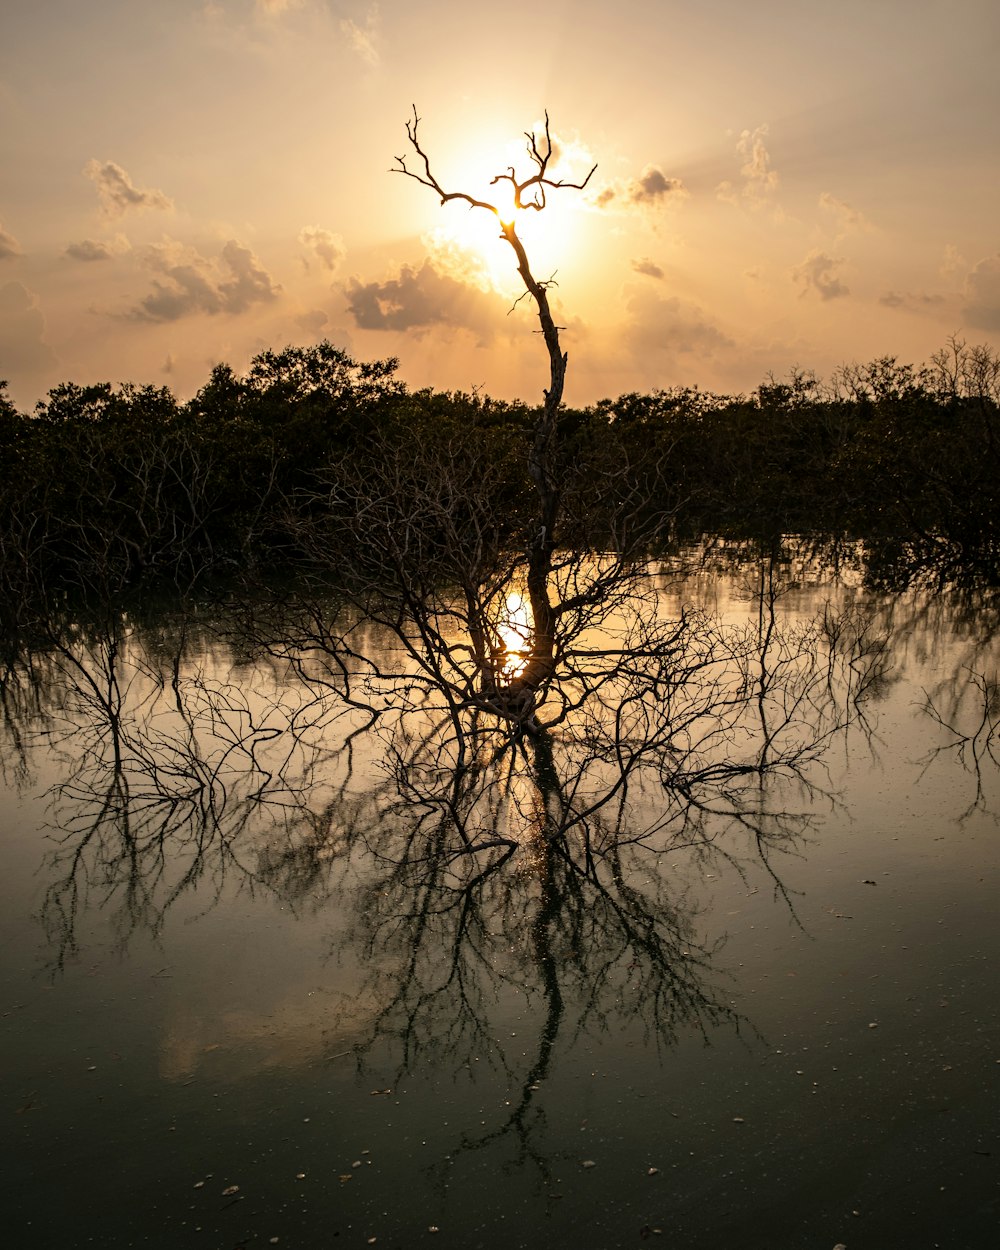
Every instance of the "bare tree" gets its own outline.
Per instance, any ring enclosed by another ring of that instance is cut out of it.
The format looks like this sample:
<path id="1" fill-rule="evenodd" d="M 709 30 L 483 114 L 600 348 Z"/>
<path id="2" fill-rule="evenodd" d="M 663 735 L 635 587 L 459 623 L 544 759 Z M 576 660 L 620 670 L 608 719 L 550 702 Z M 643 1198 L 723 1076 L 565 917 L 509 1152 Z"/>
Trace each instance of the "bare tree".
<path id="1" fill-rule="evenodd" d="M 537 526 L 528 544 L 526 585 L 533 616 L 530 653 L 517 679 L 518 692 L 531 695 L 539 691 L 551 674 L 555 658 L 557 618 L 563 605 L 552 603 L 550 582 L 560 516 L 560 485 L 556 468 L 559 412 L 563 398 L 568 356 L 562 349 L 558 327 L 552 315 L 548 293 L 552 281 L 535 278 L 523 243 L 517 232 L 517 217 L 506 220 L 498 205 L 460 190 L 446 190 L 434 173 L 418 133 L 420 119 L 414 106 L 412 119 L 406 123 L 407 139 L 420 164 L 418 169 L 409 168 L 406 155 L 397 157 L 394 172 L 400 173 L 435 191 L 443 204 L 458 201 L 494 215 L 500 227 L 500 237 L 511 247 L 527 295 L 533 300 L 549 360 L 550 378 L 528 456 L 528 471 L 538 497 Z M 596 163 L 580 183 L 553 178 L 548 171 L 554 157 L 549 118 L 546 110 L 544 136 L 524 132 L 532 171 L 522 177 L 512 166 L 495 176 L 490 185 L 510 183 L 514 212 L 545 210 L 548 191 L 563 189 L 584 190 L 597 167 Z"/>

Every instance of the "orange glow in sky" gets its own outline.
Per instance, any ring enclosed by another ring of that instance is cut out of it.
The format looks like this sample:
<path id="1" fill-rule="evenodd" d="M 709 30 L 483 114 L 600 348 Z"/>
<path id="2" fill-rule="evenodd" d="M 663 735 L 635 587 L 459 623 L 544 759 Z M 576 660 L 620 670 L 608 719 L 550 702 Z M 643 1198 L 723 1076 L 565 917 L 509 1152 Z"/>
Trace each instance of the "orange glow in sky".
<path id="1" fill-rule="evenodd" d="M 1000 21 L 995 0 L 956 0 L 946 8 L 903 0 L 843 0 L 836 6 L 801 5 L 801 0 L 691 4 L 689 0 L 584 0 L 456 6 L 448 0 L 177 0 L 169 5 L 119 0 L 53 6 L 8 0 L 0 47 L 0 373 L 23 409 L 62 381 L 162 383 L 187 399 L 223 359 L 240 372 L 259 350 L 328 339 L 361 360 L 397 356 L 408 384 L 537 400 L 548 370 L 527 302 L 510 311 L 522 287 L 492 215 L 438 202 L 433 192 L 388 172 L 407 147 L 405 124 L 417 104 L 425 146 L 441 184 L 490 198 L 510 189 L 489 179 L 511 166 L 530 174 L 524 131 L 540 132 L 548 109 L 554 145 L 551 175 L 575 182 L 599 163 L 586 191 L 551 191 L 546 212 L 517 214 L 535 277 L 556 279 L 551 295 L 570 360 L 565 401 L 580 405 L 627 391 L 690 385 L 734 394 L 800 366 L 826 377 L 838 364 L 888 355 L 919 364 L 955 334 L 1000 348 L 1000 169 L 996 136 L 1000 83 L 994 64 Z"/>

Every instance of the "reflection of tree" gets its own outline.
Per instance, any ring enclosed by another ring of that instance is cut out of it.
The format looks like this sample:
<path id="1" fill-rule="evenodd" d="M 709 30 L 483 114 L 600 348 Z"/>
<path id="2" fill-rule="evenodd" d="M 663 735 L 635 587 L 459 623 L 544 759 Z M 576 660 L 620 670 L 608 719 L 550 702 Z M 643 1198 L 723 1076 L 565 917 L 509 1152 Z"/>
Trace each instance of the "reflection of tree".
<path id="1" fill-rule="evenodd" d="M 63 769 L 62 779 L 50 790 L 53 850 L 48 863 L 52 876 L 41 911 L 57 969 L 76 949 L 78 922 L 86 907 L 111 910 L 122 943 L 138 928 L 158 933 L 169 910 L 192 888 L 204 892 L 208 906 L 229 886 L 284 888 L 295 894 L 287 860 L 277 850 L 281 836 L 293 842 L 323 834 L 324 794 L 319 788 L 306 806 L 307 783 L 325 760 L 351 750 L 349 735 L 324 748 L 319 737 L 337 717 L 273 685 L 234 681 L 227 669 L 217 669 L 211 650 L 202 650 L 200 664 L 190 664 L 184 624 L 168 646 L 153 634 L 140 641 L 134 623 L 120 615 L 98 625 L 51 633 L 47 645 L 24 663 L 34 696 L 23 734 Z"/>
<path id="2" fill-rule="evenodd" d="M 969 668 L 948 683 L 939 682 L 935 693 L 925 693 L 922 709 L 947 735 L 946 741 L 929 752 L 923 761 L 927 768 L 944 756 L 953 755 L 973 780 L 973 796 L 959 818 L 962 822 L 977 811 L 993 811 L 997 819 L 989 791 L 1000 762 L 1000 682 L 996 668 L 990 674 Z"/>
<path id="3" fill-rule="evenodd" d="M 480 888 L 520 876 L 529 853 L 542 857 L 563 905 L 583 880 L 607 890 L 608 873 L 632 845 L 655 852 L 671 846 L 704 845 L 725 825 L 743 825 L 769 846 L 789 818 L 765 812 L 760 800 L 767 777 L 800 775 L 845 719 L 844 700 L 830 679 L 833 667 L 849 676 L 860 655 L 823 622 L 791 632 L 776 625 L 728 629 L 701 611 L 666 620 L 651 580 L 638 600 L 612 606 L 567 662 L 552 728 L 528 732 L 476 704 L 464 705 L 411 653 L 398 663 L 398 632 L 316 600 L 309 614 L 270 620 L 270 644 L 253 669 L 232 670 L 232 657 L 188 619 L 172 630 L 118 615 L 98 624 L 52 629 L 48 644 L 22 660 L 20 683 L 8 674 L 3 696 L 13 728 L 63 762 L 65 777 L 52 792 L 57 844 L 44 913 L 61 950 L 72 950 L 77 916 L 85 902 L 116 907 L 123 937 L 138 925 L 158 930 L 167 911 L 189 887 L 217 893 L 234 881 L 271 889 L 301 905 L 324 895 L 332 860 L 366 846 L 376 827 L 396 830 L 394 845 L 377 848 L 403 884 L 429 864 L 463 911 L 460 946 L 477 933 Z M 584 942 L 561 908 L 560 938 L 571 950 Z M 622 870 L 614 892 L 620 903 L 628 887 Z M 383 781 L 372 790 L 372 767 L 382 769 Z"/>
<path id="4" fill-rule="evenodd" d="M 267 890 L 300 908 L 319 908 L 335 891 L 353 910 L 350 942 L 367 969 L 367 983 L 343 1008 L 336 1030 L 353 1038 L 360 1063 L 391 1064 L 397 1078 L 428 1060 L 459 1071 L 479 1055 L 501 1067 L 514 1091 L 502 1120 L 461 1145 L 471 1151 L 503 1137 L 545 1174 L 540 1093 L 560 1045 L 590 1032 L 639 1023 L 658 1045 L 737 1017 L 713 981 L 713 945 L 699 934 L 692 903 L 667 870 L 678 853 L 740 865 L 746 846 L 782 890 L 774 857 L 808 829 L 823 749 L 851 719 L 885 657 L 857 621 L 826 614 L 793 627 L 781 619 L 777 580 L 765 570 L 754 618 L 735 626 L 694 608 L 666 612 L 663 584 L 652 575 L 587 598 L 548 688 L 548 723 L 502 714 L 433 667 L 455 637 L 438 621 L 433 641 L 419 633 L 408 647 L 404 610 L 389 618 L 390 598 L 373 599 L 369 613 L 316 595 L 246 616 L 255 662 L 242 668 L 216 643 L 189 644 L 189 623 L 157 633 L 120 616 L 88 630 L 53 631 L 44 658 L 50 683 L 38 697 L 34 733 L 59 755 L 66 775 L 52 793 L 56 843 L 43 910 L 56 968 L 74 951 L 84 906 L 110 910 L 123 942 L 139 927 L 159 932 L 173 906 L 195 891 L 209 907 L 229 889 Z M 535 1007 L 537 1039 L 521 1059 L 500 1042 L 505 1001 L 515 993 Z"/>

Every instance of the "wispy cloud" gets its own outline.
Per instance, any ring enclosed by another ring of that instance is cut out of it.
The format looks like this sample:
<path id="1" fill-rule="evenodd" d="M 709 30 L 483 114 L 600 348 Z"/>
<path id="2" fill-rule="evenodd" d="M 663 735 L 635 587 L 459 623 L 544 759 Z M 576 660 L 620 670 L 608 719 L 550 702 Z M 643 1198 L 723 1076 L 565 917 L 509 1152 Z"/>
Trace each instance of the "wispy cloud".
<path id="1" fill-rule="evenodd" d="M 605 208 L 617 203 L 630 206 L 657 207 L 670 203 L 674 204 L 688 197 L 688 193 L 681 179 L 667 176 L 657 165 L 647 165 L 637 179 L 607 184 L 597 195 L 594 201 L 598 207 Z"/>
<path id="2" fill-rule="evenodd" d="M 894 290 L 890 290 L 879 297 L 879 304 L 890 309 L 914 312 L 926 312 L 937 311 L 946 301 L 944 296 L 939 294 L 920 292 L 908 292 L 902 293 Z"/>
<path id="3" fill-rule="evenodd" d="M 403 264 L 398 276 L 382 282 L 363 283 L 352 278 L 346 288 L 349 310 L 359 328 L 373 330 L 424 331 L 441 326 L 468 329 L 477 335 L 482 344 L 494 337 L 502 318 L 502 303 L 496 298 L 440 272 L 428 259 L 419 269 Z"/>
<path id="4" fill-rule="evenodd" d="M 284 13 L 302 7 L 303 0 L 256 0 L 256 8 L 261 12 L 270 16 L 279 16 Z"/>
<path id="5" fill-rule="evenodd" d="M 92 158 L 83 169 L 84 174 L 95 182 L 105 215 L 117 217 L 133 210 L 143 211 L 147 209 L 168 210 L 173 208 L 173 201 L 159 189 L 144 189 L 136 187 L 125 170 L 113 161 L 100 162 Z"/>
<path id="6" fill-rule="evenodd" d="M 1000 253 L 984 259 L 973 267 L 966 280 L 964 293 L 966 300 L 962 312 L 965 323 L 971 327 L 992 332 L 1000 331 Z"/>
<path id="7" fill-rule="evenodd" d="M 674 360 L 680 356 L 713 354 L 733 347 L 733 342 L 701 307 L 691 302 L 672 297 L 664 298 L 649 288 L 642 288 L 626 302 L 629 318 L 625 331 L 625 341 L 633 352 L 642 356 L 654 356 Z"/>
<path id="8" fill-rule="evenodd" d="M 868 220 L 862 212 L 846 202 L 837 198 L 830 192 L 825 191 L 820 194 L 818 202 L 820 208 L 833 216 L 838 225 L 840 233 L 846 233 L 850 231 L 869 231 L 873 229 L 872 223 Z"/>
<path id="9" fill-rule="evenodd" d="M 34 294 L 20 282 L 9 282 L 0 288 L 0 376 L 12 378 L 48 368 L 56 362 L 55 354 L 45 339 L 46 325 L 43 313 Z"/>
<path id="10" fill-rule="evenodd" d="M 653 261 L 647 258 L 632 259 L 631 264 L 632 269 L 639 274 L 659 280 L 663 279 L 665 275 L 663 269 Z"/>
<path id="11" fill-rule="evenodd" d="M 295 318 L 296 325 L 305 331 L 317 336 L 329 321 L 328 314 L 319 308 L 304 312 Z"/>
<path id="12" fill-rule="evenodd" d="M 346 254 L 344 242 L 340 235 L 318 226 L 306 226 L 301 229 L 298 235 L 298 242 L 310 252 L 321 267 L 334 273 Z M 306 261 L 307 268 L 310 262 Z"/>
<path id="13" fill-rule="evenodd" d="M 752 131 L 748 129 L 742 131 L 736 145 L 737 154 L 741 159 L 739 184 L 727 180 L 717 185 L 716 194 L 723 201 L 757 210 L 767 207 L 778 212 L 773 199 L 780 181 L 777 171 L 771 167 L 771 158 L 765 140 L 769 134 L 768 124 L 763 124 Z"/>
<path id="14" fill-rule="evenodd" d="M 23 254 L 20 245 L 14 236 L 0 225 L 0 260 L 10 259 Z"/>
<path id="15" fill-rule="evenodd" d="M 340 24 L 341 32 L 351 49 L 364 61 L 371 66 L 375 66 L 379 63 L 380 57 L 378 46 L 381 25 L 378 5 L 374 4 L 369 7 L 363 27 L 348 18 L 341 19 Z"/>
<path id="16" fill-rule="evenodd" d="M 840 258 L 833 258 L 819 250 L 812 250 L 801 263 L 792 269 L 792 278 L 803 288 L 801 293 L 803 297 L 813 290 L 824 301 L 845 297 L 850 293 L 848 288 L 840 279 L 837 272 L 838 268 L 844 261 Z"/>
<path id="17" fill-rule="evenodd" d="M 160 244 L 150 245 L 145 254 L 145 265 L 160 277 L 154 279 L 152 292 L 127 314 L 134 320 L 157 322 L 173 322 L 194 314 L 240 314 L 256 304 L 274 301 L 281 289 L 273 281 L 251 250 L 232 240 L 224 244 L 218 262 L 205 258 L 195 250 L 172 240 Z"/>
<path id="18" fill-rule="evenodd" d="M 108 260 L 130 250 L 130 243 L 124 235 L 118 234 L 112 241 L 87 239 L 70 243 L 65 250 L 65 255 L 69 258 L 84 262 L 98 262 Z"/>

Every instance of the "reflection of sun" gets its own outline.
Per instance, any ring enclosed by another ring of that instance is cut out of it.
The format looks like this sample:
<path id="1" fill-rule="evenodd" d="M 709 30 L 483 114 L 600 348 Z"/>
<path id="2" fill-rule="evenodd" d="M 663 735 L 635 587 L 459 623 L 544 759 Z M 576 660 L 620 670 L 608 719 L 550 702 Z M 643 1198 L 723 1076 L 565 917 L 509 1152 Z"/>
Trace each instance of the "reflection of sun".
<path id="1" fill-rule="evenodd" d="M 530 641 L 530 627 L 528 602 L 518 593 L 512 592 L 506 599 L 504 615 L 498 625 L 497 631 L 505 649 L 502 676 L 508 681 L 520 675 L 526 666 Z"/>

